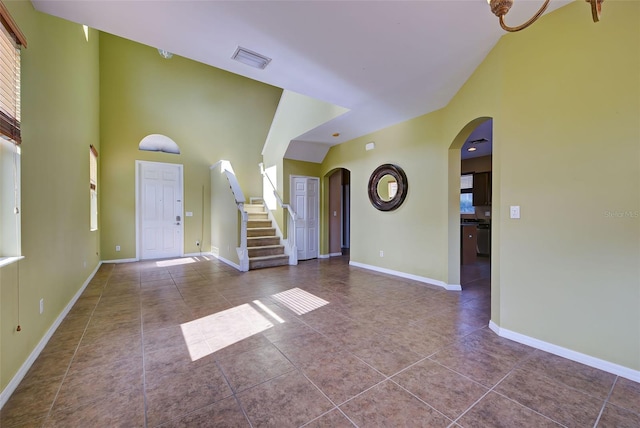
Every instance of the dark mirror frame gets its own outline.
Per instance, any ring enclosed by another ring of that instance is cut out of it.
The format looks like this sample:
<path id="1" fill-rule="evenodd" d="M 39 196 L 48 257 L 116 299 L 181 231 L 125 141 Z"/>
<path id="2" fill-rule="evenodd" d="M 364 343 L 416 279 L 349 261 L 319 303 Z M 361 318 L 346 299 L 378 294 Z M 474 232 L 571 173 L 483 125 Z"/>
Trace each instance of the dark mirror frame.
<path id="1" fill-rule="evenodd" d="M 406 175 L 402 168 L 396 165 L 390 164 L 384 164 L 376 168 L 369 179 L 368 188 L 368 196 L 373 206 L 380 211 L 392 211 L 398 208 L 404 201 L 406 197 L 408 189 L 408 183 Z M 390 201 L 386 201 L 380 198 L 377 189 L 378 183 L 384 175 L 392 175 L 396 180 L 398 184 L 396 195 Z"/>

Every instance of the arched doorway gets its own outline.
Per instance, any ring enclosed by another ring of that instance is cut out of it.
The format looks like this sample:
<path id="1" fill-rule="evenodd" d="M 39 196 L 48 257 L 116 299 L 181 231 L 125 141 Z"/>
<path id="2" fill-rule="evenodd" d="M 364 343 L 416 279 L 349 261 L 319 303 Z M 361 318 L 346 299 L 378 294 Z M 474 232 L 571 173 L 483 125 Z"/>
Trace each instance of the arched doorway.
<path id="1" fill-rule="evenodd" d="M 339 168 L 329 172 L 326 177 L 328 177 L 328 210 L 327 214 L 328 222 L 328 255 L 332 257 L 334 256 L 349 255 L 350 243 L 350 171 L 343 168 Z"/>
<path id="2" fill-rule="evenodd" d="M 465 214 L 461 213 L 461 203 L 466 192 L 461 189 L 461 180 L 463 169 L 463 161 L 462 150 L 466 143 L 468 147 L 475 145 L 487 144 L 489 142 L 479 142 L 483 137 L 474 138 L 478 130 L 486 131 L 487 127 L 492 128 L 492 117 L 479 117 L 466 124 L 454 139 L 449 148 L 448 201 L 448 241 L 449 245 L 448 256 L 448 284 L 461 285 L 463 291 L 465 284 L 480 276 L 484 276 L 488 283 L 490 276 L 490 257 L 480 260 L 486 262 L 475 267 L 478 253 L 482 253 L 482 257 L 487 257 L 491 252 L 491 221 L 492 217 L 490 200 L 480 203 L 473 201 L 472 210 Z M 491 178 L 492 163 L 489 159 L 489 167 L 477 167 L 481 162 L 471 161 L 465 166 L 464 171 L 477 181 L 489 177 L 489 181 L 484 183 L 485 189 L 491 194 Z M 478 227 L 481 223 L 485 226 L 489 225 L 489 230 L 483 229 L 481 239 L 488 239 L 490 243 L 481 242 L 490 248 L 484 247 L 478 252 Z M 470 253 L 472 257 L 466 261 L 462 255 Z"/>

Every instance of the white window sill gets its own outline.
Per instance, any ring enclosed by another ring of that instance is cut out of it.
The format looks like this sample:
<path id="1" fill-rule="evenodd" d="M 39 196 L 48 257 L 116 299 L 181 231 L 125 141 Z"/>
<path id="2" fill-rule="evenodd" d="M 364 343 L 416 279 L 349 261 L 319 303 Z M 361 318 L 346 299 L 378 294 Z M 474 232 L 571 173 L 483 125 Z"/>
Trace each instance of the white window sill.
<path id="1" fill-rule="evenodd" d="M 24 256 L 15 256 L 13 257 L 0 257 L 0 268 L 17 262 L 22 259 L 24 259 Z"/>

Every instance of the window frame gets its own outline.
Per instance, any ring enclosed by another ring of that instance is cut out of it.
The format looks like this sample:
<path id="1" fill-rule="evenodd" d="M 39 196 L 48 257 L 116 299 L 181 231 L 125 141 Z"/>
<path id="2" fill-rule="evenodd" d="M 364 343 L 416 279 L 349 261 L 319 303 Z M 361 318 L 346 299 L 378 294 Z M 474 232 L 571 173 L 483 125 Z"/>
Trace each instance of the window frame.
<path id="1" fill-rule="evenodd" d="M 98 231 L 98 150 L 92 145 L 90 145 L 89 156 L 89 177 L 90 199 L 90 231 Z"/>
<path id="2" fill-rule="evenodd" d="M 461 173 L 460 198 L 461 198 L 460 215 L 471 215 L 475 214 L 475 209 L 474 207 L 474 212 L 463 212 L 462 209 L 462 195 L 467 194 L 472 194 L 473 192 L 473 177 L 474 173 L 473 172 L 469 173 Z M 463 177 L 467 177 L 470 176 L 471 178 L 471 182 L 470 187 L 462 187 L 463 185 L 462 180 L 463 182 Z"/>
<path id="3" fill-rule="evenodd" d="M 0 170 L 0 180 L 4 183 L 0 191 L 0 199 L 5 210 L 1 213 L 4 218 L 0 226 L 0 266 L 4 266 L 22 259 L 21 236 L 21 184 L 20 179 L 21 161 L 20 102 L 21 83 L 20 79 L 21 69 L 21 49 L 27 47 L 26 39 L 11 16 L 4 3 L 0 2 L 0 78 L 0 137 L 3 143 L 13 147 L 13 150 L 2 150 L 2 157 L 8 157 L 2 160 L 3 166 Z"/>

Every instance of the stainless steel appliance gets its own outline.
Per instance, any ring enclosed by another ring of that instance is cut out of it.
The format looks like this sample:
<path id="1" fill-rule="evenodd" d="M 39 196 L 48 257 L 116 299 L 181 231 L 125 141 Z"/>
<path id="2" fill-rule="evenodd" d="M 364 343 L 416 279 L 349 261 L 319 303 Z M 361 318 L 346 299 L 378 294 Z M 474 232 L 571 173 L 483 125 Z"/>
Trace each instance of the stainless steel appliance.
<path id="1" fill-rule="evenodd" d="M 489 223 L 479 223 L 477 226 L 477 254 L 483 256 L 490 256 L 491 246 L 491 228 Z"/>

